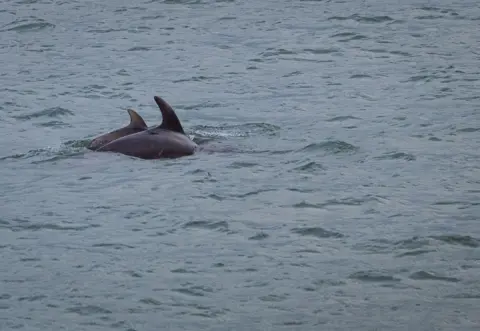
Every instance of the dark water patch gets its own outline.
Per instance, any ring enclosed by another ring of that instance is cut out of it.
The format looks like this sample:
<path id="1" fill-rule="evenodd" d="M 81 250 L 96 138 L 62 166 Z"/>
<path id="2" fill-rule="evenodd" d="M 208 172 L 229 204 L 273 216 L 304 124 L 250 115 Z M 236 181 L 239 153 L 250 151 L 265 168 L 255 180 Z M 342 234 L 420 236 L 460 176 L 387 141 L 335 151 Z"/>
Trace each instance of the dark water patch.
<path id="1" fill-rule="evenodd" d="M 285 294 L 270 294 L 268 295 L 259 297 L 260 300 L 266 302 L 281 302 L 287 299 L 289 295 Z"/>
<path id="2" fill-rule="evenodd" d="M 7 300 L 13 297 L 9 294 L 5 293 L 4 294 L 0 294 L 0 300 Z"/>
<path id="3" fill-rule="evenodd" d="M 352 14 L 354 15 L 346 16 L 337 16 L 329 17 L 328 20 L 337 20 L 341 21 L 348 20 L 353 20 L 360 23 L 379 23 L 390 22 L 394 21 L 394 19 L 388 16 L 362 16 L 358 14 Z"/>
<path id="4" fill-rule="evenodd" d="M 174 292 L 180 293 L 188 296 L 201 297 L 205 296 L 205 294 L 214 292 L 213 291 L 213 289 L 207 287 L 201 286 L 191 286 L 189 287 L 179 288 L 171 290 Z"/>
<path id="5" fill-rule="evenodd" d="M 292 72 L 291 72 L 282 76 L 282 77 L 286 78 L 300 75 L 303 73 L 300 71 L 294 71 Z"/>
<path id="6" fill-rule="evenodd" d="M 390 51 L 389 54 L 410 57 L 413 55 L 409 53 L 404 51 Z"/>
<path id="7" fill-rule="evenodd" d="M 305 228 L 295 228 L 291 230 L 293 233 L 298 234 L 304 236 L 313 236 L 319 238 L 342 238 L 345 236 L 344 235 L 338 232 L 330 231 L 324 229 L 320 227 L 307 227 Z"/>
<path id="8" fill-rule="evenodd" d="M 269 236 L 269 235 L 263 232 L 260 232 L 255 235 L 248 238 L 250 240 L 263 240 L 268 238 Z"/>
<path id="9" fill-rule="evenodd" d="M 163 304 L 159 301 L 153 298 L 142 298 L 144 299 L 140 299 L 139 302 L 148 305 L 159 306 Z"/>
<path id="10" fill-rule="evenodd" d="M 55 28 L 55 24 L 50 23 L 42 19 L 32 17 L 33 22 L 29 20 L 25 19 L 19 19 L 5 25 L 0 28 L 0 32 L 7 31 L 14 31 L 19 33 L 34 32 L 42 31 L 42 30 Z"/>
<path id="11" fill-rule="evenodd" d="M 454 10 L 446 8 L 442 8 L 433 6 L 423 6 L 418 8 L 418 9 L 425 11 L 439 12 L 442 13 L 456 13 Z"/>
<path id="12" fill-rule="evenodd" d="M 431 238 L 447 243 L 453 245 L 458 245 L 475 248 L 480 247 L 480 240 L 476 238 L 466 235 L 467 236 L 461 235 L 442 235 L 440 236 L 432 236 Z"/>
<path id="13" fill-rule="evenodd" d="M 144 16 L 140 19 L 143 21 L 152 20 L 156 20 L 160 19 L 165 18 L 165 15 L 161 14 L 156 14 L 158 15 L 154 15 Z"/>
<path id="14" fill-rule="evenodd" d="M 151 211 L 147 210 L 139 210 L 135 211 L 132 211 L 127 213 L 125 217 L 127 219 L 137 219 L 145 216 L 151 214 Z"/>
<path id="15" fill-rule="evenodd" d="M 444 15 L 420 15 L 413 18 L 420 20 L 430 20 L 441 19 L 445 17 Z"/>
<path id="16" fill-rule="evenodd" d="M 307 152 L 324 151 L 330 154 L 349 153 L 356 152 L 359 148 L 343 141 L 328 141 L 321 143 L 312 143 L 299 150 L 303 152 Z"/>
<path id="17" fill-rule="evenodd" d="M 207 198 L 212 199 L 218 201 L 222 201 L 226 199 L 227 198 L 216 194 L 211 193 L 213 194 L 210 194 L 206 196 L 203 195 L 199 197 L 202 198 Z"/>
<path id="18" fill-rule="evenodd" d="M 341 122 L 349 120 L 360 120 L 362 119 L 357 117 L 348 115 L 346 116 L 336 116 L 332 118 L 331 118 L 324 121 L 331 122 Z"/>
<path id="19" fill-rule="evenodd" d="M 212 230 L 217 230 L 224 231 L 228 230 L 228 223 L 225 221 L 214 222 L 200 221 L 191 221 L 186 223 L 183 227 L 186 228 L 196 228 Z"/>
<path id="20" fill-rule="evenodd" d="M 291 207 L 298 208 L 310 208 L 323 209 L 327 207 L 334 206 L 342 206 L 340 205 L 349 206 L 359 206 L 365 203 L 374 201 L 375 202 L 379 202 L 379 199 L 373 196 L 368 195 L 363 198 L 354 198 L 332 199 L 328 200 L 322 203 L 311 203 L 304 201 L 295 204 Z"/>
<path id="21" fill-rule="evenodd" d="M 193 274 L 197 273 L 197 272 L 185 269 L 186 268 L 179 268 L 171 270 L 172 273 L 187 274 Z"/>
<path id="22" fill-rule="evenodd" d="M 137 272 L 132 270 L 127 270 L 129 271 L 125 271 L 125 275 L 126 274 L 134 278 L 142 278 L 142 275 L 141 274 Z"/>
<path id="23" fill-rule="evenodd" d="M 123 69 L 120 70 L 115 73 L 120 76 L 130 76 L 130 75 L 127 70 Z M 122 85 L 126 84 L 128 83 L 124 83 Z"/>
<path id="24" fill-rule="evenodd" d="M 50 122 L 38 123 L 34 125 L 36 126 L 41 127 L 56 128 L 60 128 L 71 127 L 73 126 L 69 124 L 61 121 L 48 121 Z"/>
<path id="25" fill-rule="evenodd" d="M 0 227 L 5 227 L 13 231 L 40 231 L 45 230 L 68 231 L 83 231 L 92 228 L 98 227 L 101 225 L 96 224 L 80 225 L 76 226 L 72 225 L 63 225 L 52 223 L 32 223 L 28 221 L 16 219 L 16 222 L 8 225 L 8 227 L 0 225 Z"/>
<path id="26" fill-rule="evenodd" d="M 355 75 L 351 75 L 350 78 L 353 79 L 371 78 L 372 78 L 372 76 L 367 74 L 353 74 Z M 357 119 L 356 117 L 355 119 Z"/>
<path id="27" fill-rule="evenodd" d="M 98 244 L 93 244 L 92 247 L 99 248 L 111 248 L 117 250 L 128 248 L 131 249 L 135 248 L 135 246 L 127 245 L 128 244 L 114 243 L 100 243 Z"/>
<path id="28" fill-rule="evenodd" d="M 412 161 L 416 160 L 416 157 L 413 155 L 408 153 L 398 152 L 389 152 L 387 153 L 386 153 L 381 156 L 375 157 L 375 159 L 382 160 L 394 160 L 403 159 L 407 161 Z"/>
<path id="29" fill-rule="evenodd" d="M 313 161 L 310 161 L 293 168 L 293 171 L 309 173 L 318 173 L 319 171 L 323 171 L 327 169 L 321 164 L 317 162 Z"/>
<path id="30" fill-rule="evenodd" d="M 281 48 L 279 49 L 271 48 L 267 48 L 267 50 L 259 54 L 264 57 L 269 57 L 283 55 L 293 55 L 298 53 L 298 52 Z"/>
<path id="31" fill-rule="evenodd" d="M 96 29 L 90 29 L 86 31 L 93 34 L 99 33 L 100 34 L 105 34 L 113 32 L 124 32 L 127 30 L 123 29 L 103 28 L 105 29 L 98 28 L 94 28 Z"/>
<path id="32" fill-rule="evenodd" d="M 410 249 L 408 250 L 416 249 L 420 249 L 426 246 L 430 246 L 431 244 L 430 240 L 428 238 L 418 237 L 414 237 L 394 242 L 394 244 L 395 248 L 400 249 Z"/>
<path id="33" fill-rule="evenodd" d="M 99 314 L 110 314 L 113 312 L 109 310 L 98 306 L 91 305 L 87 305 L 85 306 L 80 306 L 69 308 L 68 307 L 65 311 L 68 313 L 75 313 L 79 315 L 86 316 L 94 315 Z"/>
<path id="34" fill-rule="evenodd" d="M 15 116 L 12 117 L 19 120 L 28 120 L 41 117 L 57 117 L 70 115 L 74 115 L 75 114 L 71 111 L 67 109 L 60 107 L 55 107 L 51 108 L 45 109 L 44 110 L 30 114 L 21 115 Z"/>
<path id="35" fill-rule="evenodd" d="M 396 257 L 402 257 L 413 256 L 417 256 L 426 254 L 434 252 L 436 252 L 436 250 L 430 249 L 419 249 L 417 250 L 413 250 L 402 253 L 396 255 Z"/>
<path id="36" fill-rule="evenodd" d="M 353 273 L 349 276 L 350 279 L 354 279 L 359 280 L 365 282 L 398 282 L 401 280 L 385 272 L 375 271 L 369 270 L 371 271 L 361 271 Z"/>
<path id="37" fill-rule="evenodd" d="M 431 137 L 427 140 L 431 141 L 438 142 L 442 141 L 442 139 L 435 137 Z"/>
<path id="38" fill-rule="evenodd" d="M 321 48 L 313 49 L 307 48 L 302 51 L 314 54 L 327 54 L 336 53 L 340 51 L 338 49 L 328 48 Z"/>
<path id="39" fill-rule="evenodd" d="M 459 209 L 464 209 L 480 204 L 480 203 L 475 203 L 463 201 L 451 201 L 448 200 L 444 201 L 438 201 L 432 204 L 435 206 L 456 206 L 458 210 Z"/>
<path id="40" fill-rule="evenodd" d="M 353 246 L 354 249 L 363 251 L 369 254 L 380 254 L 391 253 L 393 250 L 393 244 L 391 241 L 384 239 L 373 239 L 366 242 L 364 242 L 358 243 Z"/>
<path id="41" fill-rule="evenodd" d="M 152 49 L 150 47 L 140 46 L 137 46 L 130 48 L 126 51 L 148 51 Z"/>
<path id="42" fill-rule="evenodd" d="M 346 38 L 340 39 L 339 38 L 338 42 L 347 42 L 360 40 L 364 40 L 369 39 L 367 36 L 360 34 L 353 33 L 352 35 Z"/>
<path id="43" fill-rule="evenodd" d="M 18 298 L 18 301 L 25 301 L 32 302 L 44 299 L 48 297 L 46 295 L 36 295 L 32 296 L 22 297 Z"/>
<path id="44" fill-rule="evenodd" d="M 460 299 L 480 299 L 480 293 L 457 293 L 459 294 L 446 295 L 445 298 Z"/>
<path id="45" fill-rule="evenodd" d="M 460 279 L 453 277 L 449 277 L 437 275 L 433 273 L 424 271 L 417 271 L 419 272 L 412 273 L 409 277 L 410 279 L 417 280 L 434 280 L 450 282 L 458 282 L 461 280 Z"/>
<path id="46" fill-rule="evenodd" d="M 251 168 L 259 165 L 258 163 L 237 161 L 235 162 L 226 167 L 230 168 L 235 169 L 247 168 Z"/>
<path id="47" fill-rule="evenodd" d="M 242 199 L 251 196 L 253 196 L 266 192 L 278 191 L 275 189 L 259 189 L 257 190 L 256 190 L 241 194 L 232 194 L 231 197 L 238 198 Z"/>
<path id="48" fill-rule="evenodd" d="M 211 81 L 220 79 L 220 77 L 212 76 L 205 76 L 201 75 L 199 76 L 193 76 L 189 78 L 174 80 L 171 82 L 175 83 L 194 82 L 198 82 Z"/>
<path id="49" fill-rule="evenodd" d="M 480 128 L 476 128 L 470 127 L 468 128 L 466 128 L 458 129 L 457 132 L 462 133 L 470 133 L 480 131 Z"/>
<path id="50" fill-rule="evenodd" d="M 184 110 L 196 110 L 209 109 L 226 107 L 228 105 L 226 104 L 219 103 L 213 102 L 201 102 L 203 103 L 188 105 L 177 105 L 177 107 L 176 108 Z"/>

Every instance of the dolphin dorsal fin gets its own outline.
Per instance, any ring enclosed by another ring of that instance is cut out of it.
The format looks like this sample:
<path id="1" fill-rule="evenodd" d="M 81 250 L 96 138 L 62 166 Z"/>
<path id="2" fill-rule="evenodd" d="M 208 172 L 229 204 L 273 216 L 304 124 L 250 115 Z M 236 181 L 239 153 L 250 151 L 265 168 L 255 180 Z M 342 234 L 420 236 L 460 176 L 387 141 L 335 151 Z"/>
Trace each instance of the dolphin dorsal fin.
<path id="1" fill-rule="evenodd" d="M 145 122 L 141 116 L 135 111 L 132 109 L 127 109 L 128 114 L 129 112 L 130 119 L 130 123 L 128 126 L 128 127 L 133 128 L 138 128 L 147 129 L 147 126 Z"/>
<path id="2" fill-rule="evenodd" d="M 162 114 L 163 119 L 161 124 L 157 128 L 166 129 L 184 134 L 185 134 L 182 126 L 176 114 L 173 109 L 166 101 L 156 95 L 154 98 Z"/>

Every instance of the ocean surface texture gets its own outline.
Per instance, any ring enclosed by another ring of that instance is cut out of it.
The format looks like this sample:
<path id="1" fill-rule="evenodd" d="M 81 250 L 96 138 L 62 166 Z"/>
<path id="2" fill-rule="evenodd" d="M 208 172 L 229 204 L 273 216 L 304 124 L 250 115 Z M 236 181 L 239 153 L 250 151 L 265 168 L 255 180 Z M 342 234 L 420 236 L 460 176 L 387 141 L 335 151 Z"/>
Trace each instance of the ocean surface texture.
<path id="1" fill-rule="evenodd" d="M 82 0 L 4 0 L 0 2 L 0 330 L 43 331 L 152 331 L 156 330 L 261 331 L 377 330 L 478 331 L 480 327 L 480 10 L 479 0 L 334 1 L 174 0 L 104 1 Z M 202 147 L 195 155 L 171 160 L 143 160 L 112 153 L 93 152 L 85 148 L 92 138 L 128 124 L 127 108 L 136 109 L 150 127 L 161 123 L 161 115 L 152 97 L 161 96 L 174 107 L 188 135 Z"/>

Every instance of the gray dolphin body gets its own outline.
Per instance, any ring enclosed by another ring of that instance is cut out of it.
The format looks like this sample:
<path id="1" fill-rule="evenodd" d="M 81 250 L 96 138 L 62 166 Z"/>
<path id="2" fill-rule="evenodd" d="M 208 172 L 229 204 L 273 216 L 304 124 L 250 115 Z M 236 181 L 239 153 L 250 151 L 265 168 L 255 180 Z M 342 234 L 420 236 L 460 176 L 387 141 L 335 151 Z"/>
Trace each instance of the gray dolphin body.
<path id="1" fill-rule="evenodd" d="M 121 128 L 104 134 L 100 136 L 93 139 L 87 147 L 88 149 L 93 150 L 97 150 L 101 147 L 119 138 L 140 132 L 147 130 L 148 128 L 145 122 L 141 116 L 136 112 L 132 109 L 127 109 L 130 116 L 130 123 L 126 126 Z"/>
<path id="2" fill-rule="evenodd" d="M 147 130 L 122 137 L 100 147 L 97 151 L 115 152 L 144 159 L 175 158 L 194 154 L 197 146 L 190 138 L 186 136 L 182 126 L 172 107 L 160 97 L 154 96 L 155 101 L 159 107 L 163 118 L 162 123 L 158 126 Z"/>

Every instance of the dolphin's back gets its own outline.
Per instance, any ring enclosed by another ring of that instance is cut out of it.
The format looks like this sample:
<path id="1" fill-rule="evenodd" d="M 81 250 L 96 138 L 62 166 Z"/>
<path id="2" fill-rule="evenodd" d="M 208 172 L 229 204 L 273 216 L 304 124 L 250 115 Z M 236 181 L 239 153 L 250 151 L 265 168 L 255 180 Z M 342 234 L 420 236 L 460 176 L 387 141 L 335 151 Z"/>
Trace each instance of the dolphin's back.
<path id="1" fill-rule="evenodd" d="M 186 135 L 168 130 L 157 129 L 155 130 L 149 130 L 120 138 L 109 143 L 101 147 L 98 151 L 105 151 L 116 152 L 131 156 L 138 157 L 145 159 L 172 158 L 184 156 L 193 154 L 197 146 L 194 142 L 189 139 Z"/>

